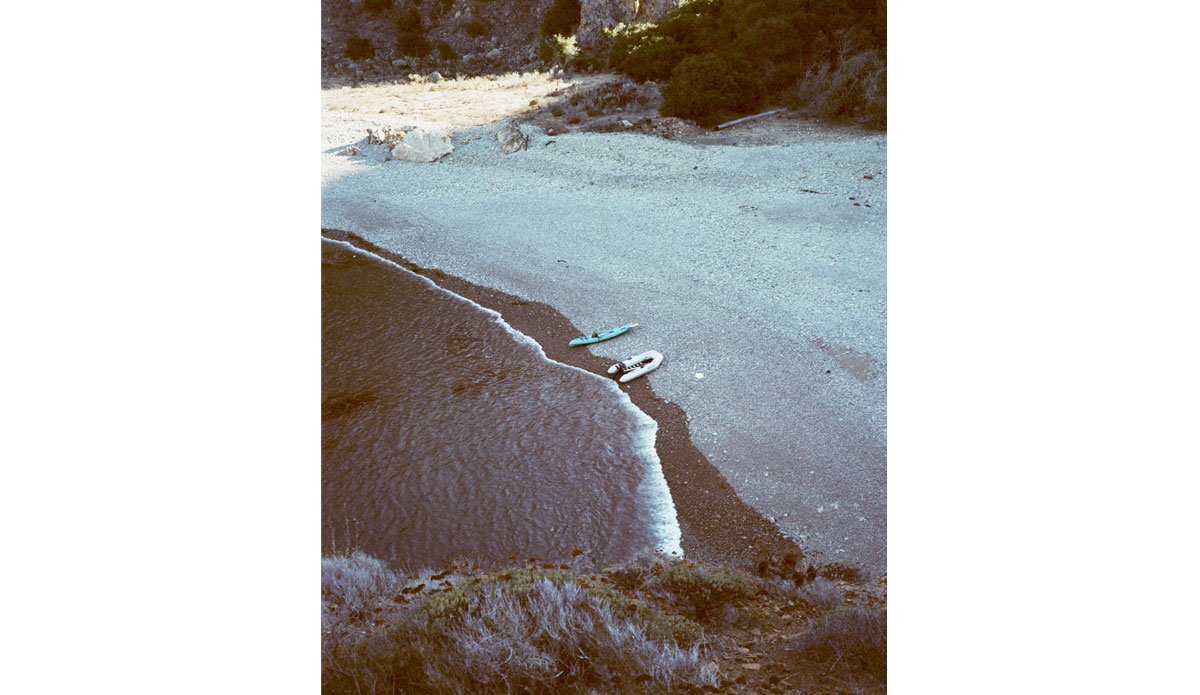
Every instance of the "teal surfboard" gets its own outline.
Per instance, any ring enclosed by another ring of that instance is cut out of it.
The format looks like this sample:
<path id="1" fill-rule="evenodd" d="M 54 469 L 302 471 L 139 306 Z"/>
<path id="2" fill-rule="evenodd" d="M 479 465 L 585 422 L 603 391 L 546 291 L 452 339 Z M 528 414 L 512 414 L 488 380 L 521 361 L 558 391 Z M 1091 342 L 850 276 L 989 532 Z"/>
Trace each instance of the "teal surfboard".
<path id="1" fill-rule="evenodd" d="M 637 326 L 637 323 L 630 323 L 619 327 L 576 338 L 569 342 L 569 346 L 576 346 L 589 344 L 604 341 L 618 336 L 626 332 L 633 327 Z"/>

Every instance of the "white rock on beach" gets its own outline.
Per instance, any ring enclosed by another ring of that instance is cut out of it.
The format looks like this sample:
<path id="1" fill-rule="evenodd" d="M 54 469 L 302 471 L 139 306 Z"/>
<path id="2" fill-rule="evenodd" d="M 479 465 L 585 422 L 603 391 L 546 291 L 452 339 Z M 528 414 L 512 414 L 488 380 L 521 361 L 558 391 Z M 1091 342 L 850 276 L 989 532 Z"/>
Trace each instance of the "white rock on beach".
<path id="1" fill-rule="evenodd" d="M 451 153 L 454 148 L 449 136 L 445 134 L 418 128 L 409 132 L 391 151 L 391 157 L 398 160 L 420 162 L 432 162 Z"/>
<path id="2" fill-rule="evenodd" d="M 527 148 L 528 144 L 528 137 L 516 124 L 513 119 L 508 119 L 502 122 L 497 132 L 497 139 L 501 145 L 501 150 L 503 154 L 510 154 Z"/>

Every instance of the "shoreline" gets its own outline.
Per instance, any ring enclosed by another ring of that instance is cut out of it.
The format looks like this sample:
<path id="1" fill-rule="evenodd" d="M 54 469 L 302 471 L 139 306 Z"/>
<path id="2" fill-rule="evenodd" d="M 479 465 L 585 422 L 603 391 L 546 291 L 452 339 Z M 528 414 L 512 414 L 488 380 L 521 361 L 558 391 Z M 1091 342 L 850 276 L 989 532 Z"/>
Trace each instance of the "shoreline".
<path id="1" fill-rule="evenodd" d="M 580 330 L 562 329 L 565 339 L 632 320 L 642 324 L 633 341 L 669 356 L 653 377 L 654 394 L 684 409 L 691 442 L 744 502 L 795 543 L 820 557 L 857 562 L 874 574 L 887 573 L 886 135 L 859 134 L 783 118 L 760 119 L 692 142 L 637 133 L 562 133 L 531 123 L 530 103 L 575 97 L 551 77 L 534 75 L 476 82 L 398 85 L 322 92 L 322 228 L 343 230 L 419 264 L 522 299 L 545 303 Z M 453 133 L 454 152 L 432 164 L 385 160 L 378 149 L 363 148 L 360 156 L 340 156 L 369 129 L 421 125 Z M 505 156 L 496 140 L 496 119 L 513 116 L 527 125 L 527 149 Z M 605 342 L 586 349 L 608 362 L 585 369 L 596 374 L 623 357 L 621 346 Z M 554 353 L 554 338 L 539 335 L 538 340 Z"/>
<path id="2" fill-rule="evenodd" d="M 659 424 L 655 446 L 676 511 L 685 556 L 700 561 L 748 568 L 764 560 L 779 560 L 790 554 L 817 561 L 821 554 L 803 549 L 734 492 L 727 480 L 693 443 L 684 408 L 655 394 L 649 378 L 618 385 L 639 409 Z M 584 333 L 553 306 L 475 284 L 437 269 L 421 267 L 401 255 L 370 242 L 353 233 L 323 228 L 322 237 L 346 242 L 394 262 L 433 281 L 437 285 L 503 315 L 506 322 L 541 345 L 548 358 L 601 376 L 612 360 L 594 355 L 586 348 L 567 347 L 567 341 Z"/>

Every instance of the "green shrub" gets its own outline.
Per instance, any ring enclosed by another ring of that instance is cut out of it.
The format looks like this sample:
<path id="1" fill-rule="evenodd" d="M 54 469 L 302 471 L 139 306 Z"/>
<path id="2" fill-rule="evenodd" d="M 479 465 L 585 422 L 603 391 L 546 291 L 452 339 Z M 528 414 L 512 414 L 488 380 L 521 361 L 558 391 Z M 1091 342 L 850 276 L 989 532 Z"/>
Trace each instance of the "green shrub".
<path id="1" fill-rule="evenodd" d="M 862 567 L 859 563 L 842 559 L 836 559 L 817 564 L 817 572 L 819 576 L 834 580 L 839 580 L 849 582 L 858 582 L 864 578 L 864 572 Z"/>
<path id="2" fill-rule="evenodd" d="M 356 35 L 353 35 L 347 38 L 345 54 L 348 59 L 355 60 L 365 59 L 374 57 L 374 48 L 370 40 Z"/>
<path id="3" fill-rule="evenodd" d="M 569 65 L 574 69 L 580 71 L 599 70 L 603 68 L 602 61 L 595 56 L 581 53 L 570 59 Z"/>
<path id="4" fill-rule="evenodd" d="M 469 36 L 477 38 L 482 36 L 490 31 L 490 26 L 485 22 L 479 18 L 475 18 L 462 25 L 461 29 Z"/>
<path id="5" fill-rule="evenodd" d="M 436 44 L 436 48 L 439 58 L 446 60 L 454 60 L 458 59 L 459 55 L 455 49 L 446 41 L 442 40 Z"/>
<path id="6" fill-rule="evenodd" d="M 795 85 L 788 101 L 789 105 L 807 115 L 835 121 L 853 121 L 877 128 L 886 128 L 886 67 L 875 51 L 870 51 L 842 56 L 833 64 L 824 64 L 808 73 Z"/>
<path id="7" fill-rule="evenodd" d="M 666 561 L 655 559 L 648 561 L 636 562 L 605 570 L 605 574 L 619 590 L 630 592 L 641 589 L 654 598 L 666 602 L 701 623 L 718 616 L 724 607 L 753 598 L 759 590 L 755 582 L 746 574 L 728 569 L 706 565 L 685 559 Z"/>
<path id="8" fill-rule="evenodd" d="M 432 46 L 426 36 L 426 29 L 420 14 L 413 4 L 404 9 L 394 12 L 392 20 L 397 33 L 396 49 L 403 55 L 420 58 L 424 57 L 431 52 Z"/>
<path id="9" fill-rule="evenodd" d="M 712 567 L 686 560 L 663 564 L 661 571 L 652 571 L 652 576 L 645 581 L 646 589 L 653 594 L 662 596 L 701 623 L 719 615 L 724 606 L 753 598 L 758 592 L 758 587 L 750 577 L 742 573 L 718 567 Z"/>
<path id="10" fill-rule="evenodd" d="M 554 35 L 540 39 L 539 56 L 542 61 L 551 65 L 568 65 L 579 55 L 579 50 L 574 36 Z"/>
<path id="11" fill-rule="evenodd" d="M 401 34 L 410 33 L 424 32 L 425 29 L 422 18 L 416 8 L 411 6 L 406 9 L 398 12 L 393 16 L 393 23 L 397 32 Z"/>
<path id="12" fill-rule="evenodd" d="M 424 33 L 405 33 L 400 36 L 397 41 L 397 49 L 401 54 L 412 57 L 423 58 L 433 49 Z"/>
<path id="13" fill-rule="evenodd" d="M 727 50 L 728 46 L 744 28 L 730 11 L 746 7 L 746 3 L 728 3 L 724 0 L 693 0 L 659 19 L 658 27 L 661 34 L 672 38 L 684 47 L 689 55 L 696 55 L 723 50 Z M 757 5 L 750 4 L 751 9 Z"/>
<path id="14" fill-rule="evenodd" d="M 751 112 L 760 102 L 760 90 L 749 63 L 738 55 L 703 54 L 682 60 L 672 73 L 670 82 L 662 89 L 664 100 L 662 114 L 691 119 L 704 126 L 714 125 L 728 116 Z"/>
<path id="15" fill-rule="evenodd" d="M 791 646 L 797 657 L 815 666 L 817 670 L 844 683 L 848 681 L 864 689 L 886 688 L 886 659 L 887 645 L 886 610 L 870 610 L 856 607 L 840 609 L 826 616 L 814 629 L 798 638 Z"/>
<path id="16" fill-rule="evenodd" d="M 546 37 L 558 35 L 568 36 L 574 34 L 580 22 L 581 16 L 581 5 L 580 0 L 555 0 L 541 24 L 541 34 Z"/>
<path id="17" fill-rule="evenodd" d="M 743 104 L 732 107 L 716 93 L 705 96 L 698 93 L 726 85 L 728 81 L 698 74 L 715 68 L 694 64 L 684 74 L 691 84 L 675 87 L 677 115 L 727 110 L 735 114 L 748 110 L 747 103 L 784 100 L 801 105 L 808 114 L 828 119 L 857 121 L 883 127 L 886 123 L 886 0 L 691 0 L 651 24 L 620 26 L 604 32 L 613 42 L 608 64 L 615 70 L 637 80 L 675 81 L 675 70 L 687 59 L 713 54 L 750 68 L 744 71 L 755 85 L 736 95 Z M 873 60 L 853 58 L 860 55 L 874 56 Z"/>
<path id="18" fill-rule="evenodd" d="M 649 80 L 662 81 L 669 79 L 675 66 L 688 55 L 681 44 L 673 38 L 653 33 L 654 25 L 642 24 L 631 27 L 615 38 L 609 59 L 612 68 L 639 82 L 644 82 Z"/>

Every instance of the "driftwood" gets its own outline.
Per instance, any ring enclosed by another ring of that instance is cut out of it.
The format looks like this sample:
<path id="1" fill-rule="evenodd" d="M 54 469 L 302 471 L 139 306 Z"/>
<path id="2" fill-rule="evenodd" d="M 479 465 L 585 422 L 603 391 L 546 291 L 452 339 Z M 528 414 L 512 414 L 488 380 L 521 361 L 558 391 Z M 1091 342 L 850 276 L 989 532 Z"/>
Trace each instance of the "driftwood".
<path id="1" fill-rule="evenodd" d="M 741 118 L 717 125 L 716 128 L 718 130 L 747 121 L 755 119 L 777 113 L 783 112 L 787 110 L 786 108 L 780 108 Z"/>

